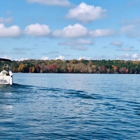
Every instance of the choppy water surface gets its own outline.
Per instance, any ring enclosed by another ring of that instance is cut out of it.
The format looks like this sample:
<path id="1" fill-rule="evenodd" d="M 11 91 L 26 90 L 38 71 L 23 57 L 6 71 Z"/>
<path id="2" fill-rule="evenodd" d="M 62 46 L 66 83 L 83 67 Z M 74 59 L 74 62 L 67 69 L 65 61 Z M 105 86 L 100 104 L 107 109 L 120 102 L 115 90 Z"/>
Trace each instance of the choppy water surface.
<path id="1" fill-rule="evenodd" d="M 0 139 L 32 139 L 63 139 L 67 140 L 72 139 L 76 140 L 107 139 L 118 139 L 122 140 L 127 139 L 140 139 L 140 75 L 112 75 L 84 74 L 14 74 L 14 84 L 11 86 L 0 86 Z"/>

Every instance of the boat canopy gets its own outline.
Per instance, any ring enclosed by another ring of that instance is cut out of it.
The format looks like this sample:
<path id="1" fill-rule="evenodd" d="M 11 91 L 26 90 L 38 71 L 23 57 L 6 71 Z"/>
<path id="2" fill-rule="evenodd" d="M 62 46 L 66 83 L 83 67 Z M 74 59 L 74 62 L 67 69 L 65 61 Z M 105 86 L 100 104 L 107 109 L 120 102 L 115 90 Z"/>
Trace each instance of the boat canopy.
<path id="1" fill-rule="evenodd" d="M 0 58 L 0 61 L 4 61 L 13 62 L 9 59 L 3 58 Z"/>

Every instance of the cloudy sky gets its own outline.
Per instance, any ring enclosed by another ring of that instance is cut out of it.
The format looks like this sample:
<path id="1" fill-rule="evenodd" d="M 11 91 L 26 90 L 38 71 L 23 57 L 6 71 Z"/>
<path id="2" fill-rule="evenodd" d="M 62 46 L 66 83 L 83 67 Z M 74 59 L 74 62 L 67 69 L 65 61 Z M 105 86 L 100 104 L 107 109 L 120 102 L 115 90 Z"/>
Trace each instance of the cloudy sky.
<path id="1" fill-rule="evenodd" d="M 5 57 L 13 59 L 11 60 L 34 59 L 79 59 L 83 58 L 86 59 L 109 59 L 113 60 L 117 59 L 130 60 L 140 60 L 140 11 L 139 13 L 140 5 L 140 0 L 115 0 L 117 1 L 109 0 L 1 0 L 0 5 L 0 57 Z"/>

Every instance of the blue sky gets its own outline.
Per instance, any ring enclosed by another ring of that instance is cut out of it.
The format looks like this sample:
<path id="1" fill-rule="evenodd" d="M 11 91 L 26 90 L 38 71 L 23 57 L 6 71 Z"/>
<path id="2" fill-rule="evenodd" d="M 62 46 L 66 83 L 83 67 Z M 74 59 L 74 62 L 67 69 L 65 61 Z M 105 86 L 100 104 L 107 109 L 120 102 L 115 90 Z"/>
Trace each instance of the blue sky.
<path id="1" fill-rule="evenodd" d="M 139 11 L 140 7 L 140 0 L 119 0 L 115 1 L 107 0 L 100 0 L 51 0 L 2 0 L 0 6 L 1 4 L 0 13 L 0 57 L 4 57 L 9 58 L 13 60 L 36 59 L 44 59 L 42 60 L 50 59 L 63 59 L 67 60 L 72 59 L 80 59 L 82 58 L 90 60 L 102 59 L 113 60 L 119 59 L 128 60 L 140 60 L 140 15 Z"/>

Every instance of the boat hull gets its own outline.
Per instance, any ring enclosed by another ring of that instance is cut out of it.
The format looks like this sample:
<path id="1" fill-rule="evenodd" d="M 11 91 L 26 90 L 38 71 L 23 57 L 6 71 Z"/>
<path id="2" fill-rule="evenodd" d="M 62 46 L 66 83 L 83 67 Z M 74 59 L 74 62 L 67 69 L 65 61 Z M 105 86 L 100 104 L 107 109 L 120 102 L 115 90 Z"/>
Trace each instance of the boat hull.
<path id="1" fill-rule="evenodd" d="M 12 85 L 13 84 L 13 80 L 12 76 L 0 76 L 0 84 L 7 84 Z"/>

